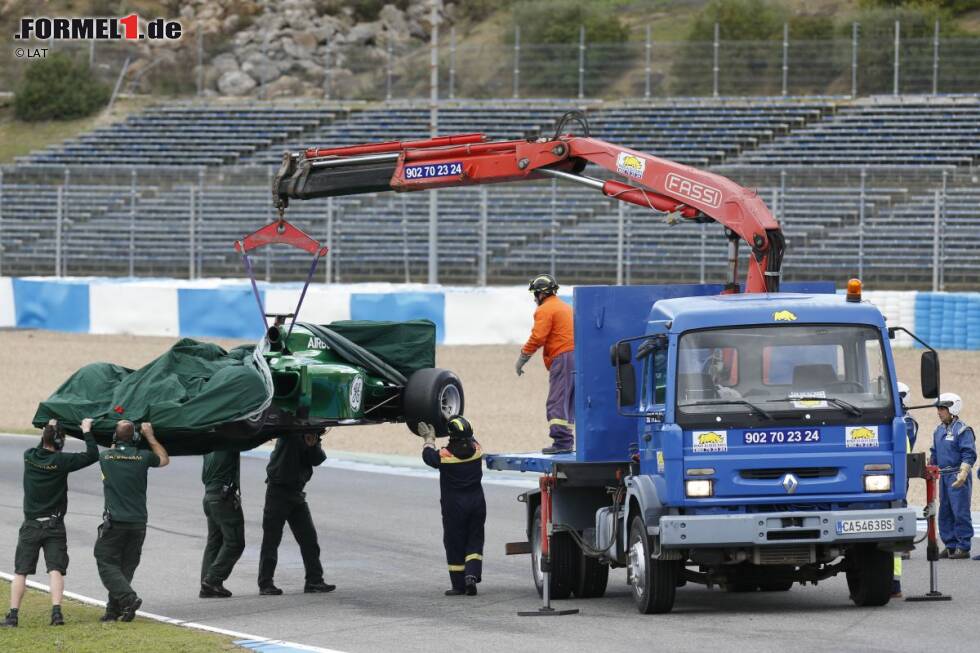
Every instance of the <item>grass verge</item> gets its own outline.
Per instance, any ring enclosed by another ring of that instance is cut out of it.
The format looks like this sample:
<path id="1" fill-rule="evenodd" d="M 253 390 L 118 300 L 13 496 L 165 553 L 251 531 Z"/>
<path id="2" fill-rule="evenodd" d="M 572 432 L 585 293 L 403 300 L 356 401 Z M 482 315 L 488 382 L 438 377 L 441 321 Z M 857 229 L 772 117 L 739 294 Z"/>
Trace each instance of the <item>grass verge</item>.
<path id="1" fill-rule="evenodd" d="M 228 637 L 138 618 L 132 623 L 101 623 L 97 620 L 104 613 L 102 609 L 66 599 L 62 606 L 66 625 L 58 627 L 50 627 L 50 599 L 47 593 L 29 588 L 21 605 L 18 628 L 0 629 L 0 650 L 7 653 L 51 651 L 61 653 L 104 653 L 108 651 L 138 651 L 142 653 L 208 653 L 224 651 L 243 651 Z M 0 579 L 0 605 L 5 615 L 9 606 L 10 582 Z"/>

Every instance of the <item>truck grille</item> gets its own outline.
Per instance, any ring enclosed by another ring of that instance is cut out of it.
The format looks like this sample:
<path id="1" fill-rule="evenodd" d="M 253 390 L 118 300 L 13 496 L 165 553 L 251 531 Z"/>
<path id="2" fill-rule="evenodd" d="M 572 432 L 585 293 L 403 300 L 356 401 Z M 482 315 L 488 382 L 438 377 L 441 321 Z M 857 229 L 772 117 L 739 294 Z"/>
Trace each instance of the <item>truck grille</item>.
<path id="1" fill-rule="evenodd" d="M 802 565 L 816 562 L 815 545 L 787 545 L 785 546 L 757 547 L 753 549 L 753 563 L 757 565 Z"/>
<path id="2" fill-rule="evenodd" d="M 783 477 L 787 474 L 792 474 L 799 479 L 831 478 L 838 474 L 839 469 L 832 467 L 812 467 L 808 468 L 778 468 L 746 469 L 740 470 L 740 474 L 741 478 L 749 480 L 777 480 Z"/>

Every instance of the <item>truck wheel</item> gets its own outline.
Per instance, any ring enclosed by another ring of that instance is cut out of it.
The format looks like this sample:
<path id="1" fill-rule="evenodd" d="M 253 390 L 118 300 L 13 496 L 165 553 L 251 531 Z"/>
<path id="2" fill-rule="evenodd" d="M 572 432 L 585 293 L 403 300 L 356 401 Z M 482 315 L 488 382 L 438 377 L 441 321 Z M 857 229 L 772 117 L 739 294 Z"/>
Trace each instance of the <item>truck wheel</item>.
<path id="1" fill-rule="evenodd" d="M 634 601 L 641 614 L 666 613 L 672 610 L 675 598 L 678 573 L 678 561 L 664 561 L 651 559 L 651 547 L 644 523 L 640 515 L 632 519 L 629 533 L 628 568 Z"/>
<path id="2" fill-rule="evenodd" d="M 446 435 L 448 418 L 462 414 L 464 409 L 464 396 L 462 384 L 459 378 L 451 371 L 437 368 L 425 368 L 415 371 L 408 381 L 403 393 L 403 408 L 407 425 L 412 432 L 418 435 L 418 424 L 422 421 L 433 426 L 438 435 Z"/>
<path id="3" fill-rule="evenodd" d="M 890 601 L 893 572 L 893 554 L 879 549 L 873 544 L 862 544 L 853 547 L 847 555 L 846 577 L 851 599 L 857 606 L 883 606 Z"/>
<path id="4" fill-rule="evenodd" d="M 550 599 L 568 599 L 577 583 L 577 546 L 567 533 L 555 532 L 551 538 L 551 550 Z M 543 597 L 543 591 L 545 575 L 541 568 L 542 551 L 541 546 L 541 509 L 539 505 L 535 510 L 532 526 L 531 540 L 532 548 L 531 563 L 533 580 L 539 597 Z"/>
<path id="5" fill-rule="evenodd" d="M 579 598 L 598 598 L 604 595 L 608 582 L 609 566 L 601 562 L 596 558 L 585 555 L 581 548 L 576 545 L 577 561 L 577 581 L 573 589 L 575 596 Z"/>

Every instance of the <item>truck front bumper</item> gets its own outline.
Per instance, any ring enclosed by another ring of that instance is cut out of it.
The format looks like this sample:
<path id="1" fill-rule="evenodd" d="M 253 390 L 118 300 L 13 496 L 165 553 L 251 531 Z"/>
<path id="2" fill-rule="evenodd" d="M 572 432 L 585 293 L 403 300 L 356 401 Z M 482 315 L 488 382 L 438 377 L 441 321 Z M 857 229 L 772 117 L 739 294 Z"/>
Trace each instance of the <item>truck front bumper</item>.
<path id="1" fill-rule="evenodd" d="M 662 516 L 658 525 L 649 527 L 650 535 L 659 535 L 661 547 L 673 549 L 697 547 L 772 546 L 792 544 L 826 544 L 912 540 L 916 533 L 916 514 L 906 507 L 873 510 L 755 513 L 723 515 Z M 873 520 L 864 525 L 879 526 L 887 520 L 892 520 L 893 529 L 885 532 L 852 532 L 853 520 Z"/>

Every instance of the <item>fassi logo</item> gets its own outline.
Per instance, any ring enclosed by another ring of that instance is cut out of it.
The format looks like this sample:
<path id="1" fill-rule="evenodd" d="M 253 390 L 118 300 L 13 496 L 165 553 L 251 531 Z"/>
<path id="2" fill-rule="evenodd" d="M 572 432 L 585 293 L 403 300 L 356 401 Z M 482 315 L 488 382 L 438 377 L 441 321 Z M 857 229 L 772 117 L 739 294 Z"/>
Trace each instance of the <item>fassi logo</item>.
<path id="1" fill-rule="evenodd" d="M 674 173 L 669 173 L 666 178 L 666 190 L 678 197 L 702 203 L 714 208 L 720 207 L 722 195 L 720 190 L 711 186 L 692 180 Z"/>

